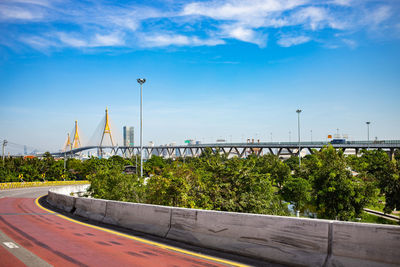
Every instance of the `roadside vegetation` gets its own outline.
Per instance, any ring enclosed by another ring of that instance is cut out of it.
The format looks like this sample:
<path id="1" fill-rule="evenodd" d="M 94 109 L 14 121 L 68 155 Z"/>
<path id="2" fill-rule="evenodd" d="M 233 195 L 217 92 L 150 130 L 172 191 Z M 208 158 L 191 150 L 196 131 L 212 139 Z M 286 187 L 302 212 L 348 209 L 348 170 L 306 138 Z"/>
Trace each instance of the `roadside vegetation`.
<path id="1" fill-rule="evenodd" d="M 223 154 L 207 149 L 200 157 L 172 160 L 154 156 L 144 163 L 144 179 L 135 174 L 127 174 L 123 172 L 125 166 L 131 165 L 140 167 L 135 158 L 130 159 L 114 156 L 108 159 L 93 158 L 83 161 L 69 158 L 65 173 L 63 160 L 54 160 L 49 153 L 42 159 L 7 158 L 0 168 L 0 182 L 13 182 L 20 181 L 19 175 L 22 174 L 24 181 L 51 180 L 87 180 L 91 182 L 90 193 L 93 197 L 106 199 L 212 210 L 281 215 L 289 215 L 298 210 L 305 216 L 339 220 L 384 223 L 384 219 L 364 213 L 363 209 L 367 207 L 388 213 L 400 208 L 400 153 L 396 152 L 395 160 L 391 160 L 385 152 L 377 150 L 362 151 L 359 157 L 346 155 L 330 146 L 303 158 L 300 169 L 297 157 L 292 157 L 284 161 L 273 155 L 266 155 L 259 157 L 250 155 L 246 159 L 228 158 Z"/>

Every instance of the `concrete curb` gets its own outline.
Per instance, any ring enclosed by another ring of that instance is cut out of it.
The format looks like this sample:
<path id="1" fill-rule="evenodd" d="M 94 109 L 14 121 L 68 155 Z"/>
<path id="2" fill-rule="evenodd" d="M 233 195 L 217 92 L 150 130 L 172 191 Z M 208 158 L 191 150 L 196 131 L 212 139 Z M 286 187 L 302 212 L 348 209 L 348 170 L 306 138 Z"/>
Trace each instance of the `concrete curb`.
<path id="1" fill-rule="evenodd" d="M 212 211 L 161 206 L 77 197 L 71 196 L 70 192 L 81 192 L 87 189 L 89 185 L 81 185 L 50 189 L 47 200 L 50 204 L 64 210 L 93 220 L 107 223 L 146 233 L 195 245 L 295 266 L 398 266 L 400 262 L 400 227 L 384 225 L 344 222 L 277 216 Z"/>

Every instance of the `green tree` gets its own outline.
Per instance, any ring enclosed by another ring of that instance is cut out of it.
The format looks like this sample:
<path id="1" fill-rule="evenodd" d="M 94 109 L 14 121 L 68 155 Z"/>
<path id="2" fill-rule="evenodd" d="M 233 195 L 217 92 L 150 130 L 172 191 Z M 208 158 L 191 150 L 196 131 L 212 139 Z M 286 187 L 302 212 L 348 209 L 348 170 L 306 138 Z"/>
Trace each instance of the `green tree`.
<path id="1" fill-rule="evenodd" d="M 369 196 L 373 196 L 375 192 L 370 192 L 371 187 L 366 186 L 362 180 L 354 178 L 348 169 L 345 158 L 342 151 L 338 151 L 331 146 L 325 148 L 303 161 L 302 174 L 309 175 L 309 179 L 312 185 L 314 202 L 319 217 L 330 219 L 350 220 L 360 216 L 363 208 L 369 202 Z"/>
<path id="2" fill-rule="evenodd" d="M 281 161 L 279 157 L 271 154 L 268 154 L 261 157 L 254 157 L 256 164 L 254 171 L 258 173 L 265 174 L 269 174 L 269 176 L 277 187 L 281 189 L 283 185 L 290 177 L 291 169 L 286 163 Z"/>
<path id="3" fill-rule="evenodd" d="M 385 197 L 385 206 L 384 211 L 388 213 L 395 209 L 400 209 L 400 182 L 399 178 L 400 174 L 399 167 L 399 161 L 391 160 L 387 153 L 383 151 L 379 150 L 362 150 L 362 156 L 358 160 L 358 162 L 356 166 L 356 170 L 362 173 L 364 177 L 368 177 L 372 180 L 376 182 L 381 192 Z"/>
<path id="4" fill-rule="evenodd" d="M 120 168 L 115 168 L 109 169 L 103 168 L 105 169 L 100 169 L 94 174 L 89 175 L 89 180 L 91 183 L 89 191 L 93 197 L 114 200 L 133 202 L 142 202 L 144 199 L 144 184 L 142 179 L 135 175 L 124 174 Z"/>
<path id="5" fill-rule="evenodd" d="M 162 157 L 158 156 L 152 156 L 150 159 L 145 162 L 144 167 L 145 172 L 149 174 L 160 174 L 165 166 L 166 166 L 166 162 Z"/>
<path id="6" fill-rule="evenodd" d="M 191 189 L 190 180 L 193 179 L 193 174 L 190 169 L 180 165 L 175 164 L 175 165 L 168 167 L 159 175 L 155 175 L 150 177 L 147 183 L 146 192 L 146 201 L 147 203 L 163 205 L 169 206 L 186 207 L 192 208 L 196 207 L 195 202 L 191 194 Z"/>
<path id="7" fill-rule="evenodd" d="M 312 191 L 311 185 L 308 180 L 301 178 L 291 178 L 284 184 L 282 190 L 281 189 L 281 194 L 284 200 L 294 205 L 294 209 L 299 211 L 303 210 L 304 206 L 310 202 L 311 198 L 311 189 Z"/>

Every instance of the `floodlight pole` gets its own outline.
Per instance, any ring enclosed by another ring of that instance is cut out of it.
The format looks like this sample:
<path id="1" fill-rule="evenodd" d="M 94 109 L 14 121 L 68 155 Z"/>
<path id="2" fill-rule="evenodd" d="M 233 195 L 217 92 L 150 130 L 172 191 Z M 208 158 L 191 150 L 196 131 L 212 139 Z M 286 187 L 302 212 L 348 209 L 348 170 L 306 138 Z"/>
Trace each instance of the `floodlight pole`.
<path id="1" fill-rule="evenodd" d="M 298 149 L 299 165 L 299 169 L 301 165 L 301 161 L 300 148 L 301 150 L 300 141 L 300 113 L 303 111 L 299 109 L 297 110 L 296 111 L 298 115 Z"/>
<path id="2" fill-rule="evenodd" d="M 141 173 L 141 177 L 143 177 L 143 132 L 142 115 L 142 87 L 143 85 L 146 81 L 146 79 L 142 78 L 138 78 L 137 81 L 140 85 L 140 150 L 141 156 L 140 161 Z"/>

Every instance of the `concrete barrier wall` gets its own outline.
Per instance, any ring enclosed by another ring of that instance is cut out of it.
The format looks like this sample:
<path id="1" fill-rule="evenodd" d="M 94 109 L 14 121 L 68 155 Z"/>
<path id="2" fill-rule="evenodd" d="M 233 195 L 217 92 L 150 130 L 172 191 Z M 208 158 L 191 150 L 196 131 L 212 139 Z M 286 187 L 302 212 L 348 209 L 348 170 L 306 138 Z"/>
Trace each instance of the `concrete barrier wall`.
<path id="1" fill-rule="evenodd" d="M 108 201 L 106 212 L 103 222 L 121 226 L 130 229 L 150 234 L 156 235 L 161 237 L 165 237 L 170 227 L 171 207 L 133 203 L 114 201 Z"/>
<path id="2" fill-rule="evenodd" d="M 51 188 L 48 193 L 47 201 L 52 205 L 62 210 L 69 212 L 74 208 L 76 199 L 75 197 L 70 196 L 71 193 L 80 192 L 86 191 L 89 186 L 90 185 L 72 185 L 74 186 L 59 187 Z"/>
<path id="3" fill-rule="evenodd" d="M 102 221 L 104 218 L 106 214 L 106 208 L 108 201 L 106 200 L 95 199 L 89 198 L 83 198 L 77 197 L 75 203 L 75 210 L 74 214 L 97 221 Z"/>
<path id="4" fill-rule="evenodd" d="M 361 266 L 366 267 L 371 266 L 391 266 L 400 266 L 400 227 L 396 226 L 371 224 L 365 224 L 345 222 L 333 222 L 332 245 L 332 253 L 329 262 L 329 266 Z"/>
<path id="5" fill-rule="evenodd" d="M 134 230 L 196 245 L 286 264 L 290 265 L 305 266 L 395 266 L 400 264 L 400 226 L 355 223 L 301 218 L 213 211 L 179 208 L 76 197 L 70 196 L 71 192 L 84 190 L 88 187 L 75 186 L 64 188 L 49 189 L 48 202 L 57 207 L 84 217 Z"/>
<path id="6" fill-rule="evenodd" d="M 171 228 L 166 238 L 168 238 L 206 247 L 238 253 L 243 255 L 272 260 L 278 262 L 312 266 L 322 266 L 326 260 L 328 248 L 328 237 L 329 221 L 318 221 L 310 219 L 302 219 L 290 217 L 223 212 L 200 210 L 178 208 L 174 208 L 172 212 Z"/>

